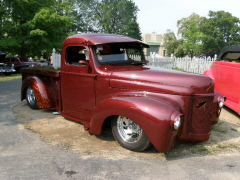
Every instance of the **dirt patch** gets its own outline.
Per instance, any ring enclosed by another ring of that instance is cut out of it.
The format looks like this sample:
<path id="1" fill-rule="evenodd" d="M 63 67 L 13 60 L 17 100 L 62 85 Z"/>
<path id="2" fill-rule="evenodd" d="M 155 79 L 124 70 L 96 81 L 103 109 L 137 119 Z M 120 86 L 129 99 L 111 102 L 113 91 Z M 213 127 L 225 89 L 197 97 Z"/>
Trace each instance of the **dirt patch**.
<path id="1" fill-rule="evenodd" d="M 200 143 L 183 143 L 177 144 L 175 148 L 168 153 L 160 153 L 153 147 L 142 153 L 138 153 L 127 150 L 123 148 L 115 141 L 110 129 L 111 128 L 104 128 L 102 135 L 98 136 L 92 135 L 85 131 L 82 124 L 68 120 L 59 115 L 54 115 L 50 112 L 42 110 L 31 110 L 25 101 L 13 107 L 13 112 L 19 124 L 19 128 L 23 128 L 31 130 L 39 134 L 43 140 L 55 146 L 69 150 L 75 151 L 87 156 L 97 155 L 117 159 L 115 158 L 132 157 L 148 157 L 164 159 L 168 158 L 181 157 L 192 155 L 204 155 L 220 153 L 239 152 L 240 150 L 240 124 L 239 115 L 228 109 L 223 109 L 221 114 L 219 123 L 213 126 L 212 127 L 212 133 L 209 141 Z"/>

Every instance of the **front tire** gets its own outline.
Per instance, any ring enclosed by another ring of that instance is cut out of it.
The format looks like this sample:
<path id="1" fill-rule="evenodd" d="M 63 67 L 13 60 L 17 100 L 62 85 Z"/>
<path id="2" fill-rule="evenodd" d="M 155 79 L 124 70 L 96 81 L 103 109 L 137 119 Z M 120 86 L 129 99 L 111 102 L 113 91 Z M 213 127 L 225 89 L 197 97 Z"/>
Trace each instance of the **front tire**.
<path id="1" fill-rule="evenodd" d="M 26 99 L 27 103 L 30 108 L 35 110 L 39 108 L 38 107 L 36 97 L 34 93 L 34 92 L 31 87 L 28 87 L 26 91 Z"/>
<path id="2" fill-rule="evenodd" d="M 140 152 L 145 150 L 151 146 L 151 144 L 149 140 L 144 132 L 140 127 L 140 126 L 131 120 L 125 117 L 121 116 L 115 116 L 112 120 L 111 125 L 112 123 L 112 131 L 115 138 L 121 146 L 129 150 L 134 151 Z"/>

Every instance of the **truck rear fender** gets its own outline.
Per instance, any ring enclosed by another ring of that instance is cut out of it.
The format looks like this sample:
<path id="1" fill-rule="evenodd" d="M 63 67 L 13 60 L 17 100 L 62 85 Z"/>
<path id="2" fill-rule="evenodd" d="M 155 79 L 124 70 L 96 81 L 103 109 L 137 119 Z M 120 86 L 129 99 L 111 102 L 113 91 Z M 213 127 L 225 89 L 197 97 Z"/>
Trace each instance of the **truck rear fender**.
<path id="1" fill-rule="evenodd" d="M 112 116 L 124 116 L 130 119 L 139 125 L 143 130 L 155 148 L 162 152 L 166 152 L 170 150 L 174 143 L 175 138 L 177 133 L 177 131 L 172 128 L 173 123 L 176 118 L 182 115 L 177 110 L 165 103 L 158 100 L 147 97 L 131 97 L 112 97 L 103 101 L 97 105 L 95 109 L 93 114 L 93 118 L 90 125 L 90 132 L 94 134 L 101 134 L 103 124 L 106 119 Z"/>
<path id="2" fill-rule="evenodd" d="M 23 80 L 21 91 L 21 100 L 23 100 L 27 97 L 25 97 L 27 87 L 31 87 L 34 92 L 35 96 L 36 96 L 37 102 L 39 108 L 44 109 L 53 108 L 55 105 L 52 93 L 51 87 L 47 81 L 40 77 L 36 76 L 30 76 Z"/>

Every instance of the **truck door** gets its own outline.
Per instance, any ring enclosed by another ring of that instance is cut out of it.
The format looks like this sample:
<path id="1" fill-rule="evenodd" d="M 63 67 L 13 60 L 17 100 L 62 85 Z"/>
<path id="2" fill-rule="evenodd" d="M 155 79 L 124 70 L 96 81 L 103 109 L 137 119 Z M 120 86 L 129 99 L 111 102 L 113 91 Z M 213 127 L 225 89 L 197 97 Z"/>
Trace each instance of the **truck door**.
<path id="1" fill-rule="evenodd" d="M 80 121 L 80 122 L 85 121 L 90 121 L 92 112 L 95 105 L 95 101 L 94 78 L 94 74 L 92 66 L 93 66 L 92 60 L 89 55 L 89 50 L 87 46 L 69 46 L 63 49 L 62 59 L 61 76 L 61 86 L 62 108 L 62 115 L 68 118 Z"/>

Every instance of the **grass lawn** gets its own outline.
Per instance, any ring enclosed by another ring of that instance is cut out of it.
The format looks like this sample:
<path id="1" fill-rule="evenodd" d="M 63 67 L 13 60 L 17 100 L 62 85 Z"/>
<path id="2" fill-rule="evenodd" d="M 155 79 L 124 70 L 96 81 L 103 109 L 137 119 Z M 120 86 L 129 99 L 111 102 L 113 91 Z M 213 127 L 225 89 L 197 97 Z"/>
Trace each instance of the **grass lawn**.
<path id="1" fill-rule="evenodd" d="M 22 77 L 21 74 L 13 74 L 9 76 L 5 76 L 4 74 L 0 74 L 0 82 L 12 80 L 21 78 Z"/>

